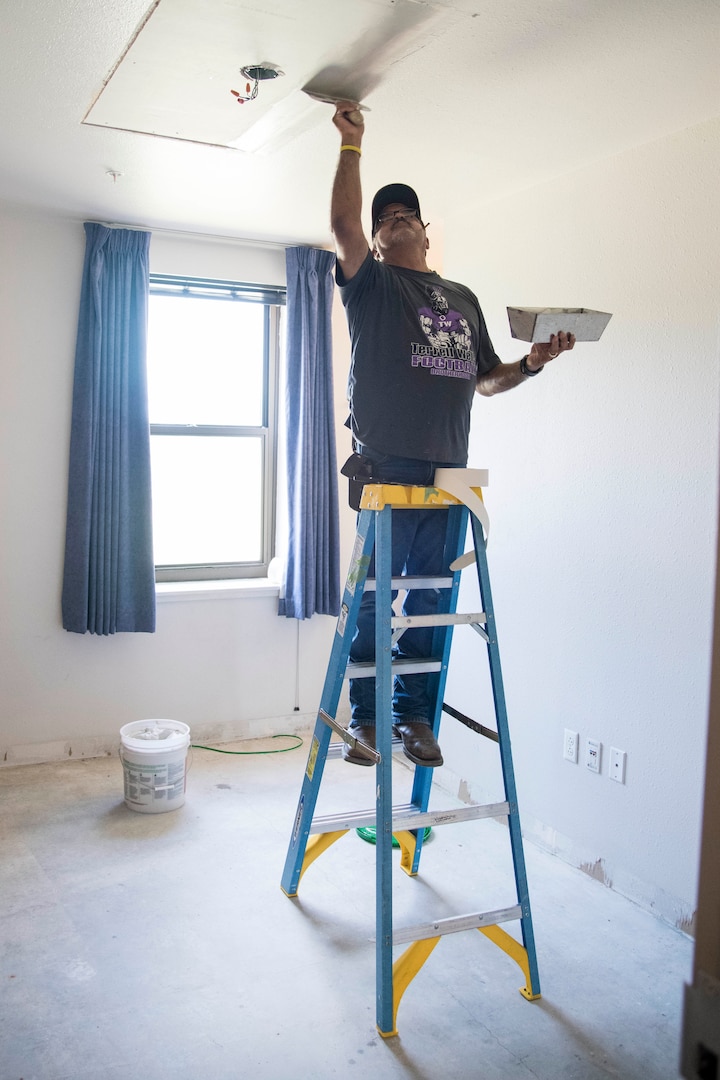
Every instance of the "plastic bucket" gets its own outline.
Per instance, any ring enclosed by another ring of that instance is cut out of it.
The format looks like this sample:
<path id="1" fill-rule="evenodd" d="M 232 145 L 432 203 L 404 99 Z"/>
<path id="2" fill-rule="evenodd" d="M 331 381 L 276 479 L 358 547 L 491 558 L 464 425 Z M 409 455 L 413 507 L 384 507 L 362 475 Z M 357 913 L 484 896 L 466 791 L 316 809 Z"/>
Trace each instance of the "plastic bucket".
<path id="1" fill-rule="evenodd" d="M 132 722 L 120 728 L 120 755 L 123 766 L 125 803 L 129 808 L 142 813 L 163 813 L 179 808 L 185 801 L 187 754 L 190 741 L 190 728 L 182 722 L 164 719 L 152 719 Z"/>

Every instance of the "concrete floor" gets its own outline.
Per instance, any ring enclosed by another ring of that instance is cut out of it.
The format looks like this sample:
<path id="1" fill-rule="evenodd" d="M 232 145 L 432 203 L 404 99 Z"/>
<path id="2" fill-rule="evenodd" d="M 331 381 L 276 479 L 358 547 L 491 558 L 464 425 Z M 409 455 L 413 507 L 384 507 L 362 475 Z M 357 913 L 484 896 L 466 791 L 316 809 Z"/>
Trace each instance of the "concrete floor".
<path id="1" fill-rule="evenodd" d="M 140 814 L 124 806 L 120 761 L 101 759 L 0 769 L 1 812 L 0 1019 L 0 1077 L 4 1080 L 319 1080 L 330 1078 L 497 1080 L 669 1080 L 677 1077 L 681 997 L 692 966 L 692 941 L 584 874 L 527 844 L 526 854 L 543 998 L 530 1004 L 517 991 L 524 982 L 517 966 L 475 930 L 443 938 L 406 992 L 398 1012 L 399 1036 L 383 1040 L 375 1029 L 374 848 L 350 832 L 309 868 L 293 901 L 278 887 L 307 755 L 304 748 L 284 754 L 235 757 L 194 750 L 185 805 L 169 814 Z M 412 879 L 398 871 L 393 885 L 396 926 L 515 903 L 507 830 L 491 820 L 435 829 L 424 850 L 419 877 Z M 373 806 L 373 771 L 329 760 L 323 783 L 320 813 Z M 395 802 L 403 801 L 411 771 L 396 764 Z M 235 749 L 276 749 L 282 741 L 235 744 Z M 453 805 L 437 791 L 431 805 Z"/>

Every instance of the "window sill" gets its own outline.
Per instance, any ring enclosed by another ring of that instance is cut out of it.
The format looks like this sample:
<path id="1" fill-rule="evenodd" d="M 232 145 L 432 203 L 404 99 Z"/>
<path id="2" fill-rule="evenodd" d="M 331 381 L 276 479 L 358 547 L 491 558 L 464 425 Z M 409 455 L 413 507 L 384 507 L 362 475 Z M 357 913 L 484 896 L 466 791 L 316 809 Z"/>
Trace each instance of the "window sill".
<path id="1" fill-rule="evenodd" d="M 279 595 L 279 585 L 267 578 L 246 578 L 242 579 L 228 579 L 176 582 L 156 582 L 156 599 L 158 603 L 224 599 L 240 599 Z"/>

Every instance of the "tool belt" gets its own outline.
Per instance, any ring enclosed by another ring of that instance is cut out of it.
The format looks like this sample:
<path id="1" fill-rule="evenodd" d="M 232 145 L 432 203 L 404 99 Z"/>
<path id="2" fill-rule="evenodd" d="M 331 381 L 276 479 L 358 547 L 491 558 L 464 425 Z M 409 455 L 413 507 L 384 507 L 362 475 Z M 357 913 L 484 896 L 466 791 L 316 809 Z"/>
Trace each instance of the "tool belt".
<path id="1" fill-rule="evenodd" d="M 352 453 L 340 470 L 342 475 L 346 476 L 349 482 L 348 489 L 348 499 L 350 507 L 354 510 L 359 511 L 362 491 L 365 484 L 376 482 L 384 482 L 379 478 L 373 476 L 372 472 L 374 464 L 372 460 L 358 453 Z"/>

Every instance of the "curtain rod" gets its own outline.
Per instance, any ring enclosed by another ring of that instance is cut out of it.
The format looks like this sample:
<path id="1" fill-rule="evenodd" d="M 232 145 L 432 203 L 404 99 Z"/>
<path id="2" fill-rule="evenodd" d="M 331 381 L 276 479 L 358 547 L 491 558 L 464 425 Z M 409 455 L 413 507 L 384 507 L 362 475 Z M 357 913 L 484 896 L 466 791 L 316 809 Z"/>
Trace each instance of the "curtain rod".
<path id="1" fill-rule="evenodd" d="M 137 231 L 143 231 L 180 237 L 188 237 L 237 243 L 239 244 L 260 246 L 284 251 L 287 247 L 306 246 L 315 246 L 322 247 L 327 250 L 333 250 L 325 244 L 317 244 L 307 245 L 296 243 L 265 240 L 192 231 L 166 228 L 154 228 L 150 226 L 143 226 L 101 221 L 96 223 L 108 228 L 122 228 Z"/>

